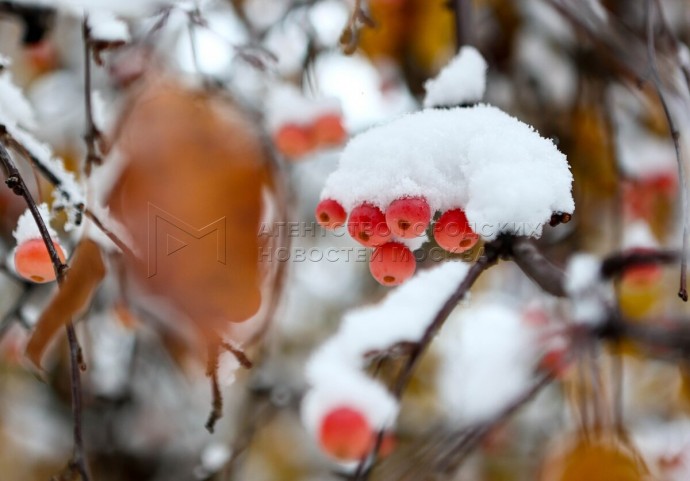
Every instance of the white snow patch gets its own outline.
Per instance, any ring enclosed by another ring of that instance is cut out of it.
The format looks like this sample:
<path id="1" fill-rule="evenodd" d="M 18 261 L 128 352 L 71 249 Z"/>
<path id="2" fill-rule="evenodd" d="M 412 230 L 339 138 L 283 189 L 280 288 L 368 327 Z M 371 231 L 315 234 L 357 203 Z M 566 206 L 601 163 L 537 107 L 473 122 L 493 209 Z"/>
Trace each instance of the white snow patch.
<path id="1" fill-rule="evenodd" d="M 328 177 L 320 198 L 336 199 L 348 211 L 362 202 L 369 202 L 385 210 L 393 200 L 407 196 L 424 196 L 434 212 L 462 207 L 475 232 L 489 241 L 502 232 L 539 235 L 554 212 L 573 213 L 574 201 L 571 193 L 572 175 L 565 157 L 550 140 L 541 137 L 533 128 L 493 106 L 479 105 L 474 107 L 443 110 L 428 109 L 401 117 L 388 123 L 371 129 L 353 138 L 344 148 L 337 170 Z"/>
<path id="2" fill-rule="evenodd" d="M 330 97 L 315 99 L 306 98 L 295 86 L 287 84 L 278 84 L 270 90 L 266 104 L 266 121 L 267 127 L 271 132 L 275 132 L 281 127 L 288 124 L 303 125 L 310 125 L 320 117 L 329 114 L 341 115 L 341 108 L 340 103 L 336 98 Z"/>
<path id="3" fill-rule="evenodd" d="M 19 217 L 16 228 L 13 232 L 13 235 L 18 245 L 32 239 L 40 239 L 42 236 L 34 218 L 30 210 L 27 208 L 23 214 Z M 56 232 L 50 225 L 51 216 L 47 203 L 43 203 L 37 206 L 40 214 L 48 230 L 49 234 L 54 241 L 58 241 L 58 237 Z"/>
<path id="4" fill-rule="evenodd" d="M 644 221 L 640 220 L 627 225 L 623 233 L 622 248 L 623 250 L 636 249 L 655 249 L 659 248 L 659 244 L 648 224 Z"/>
<path id="5" fill-rule="evenodd" d="M 109 42 L 129 42 L 131 38 L 128 26 L 125 22 L 118 18 L 110 12 L 106 10 L 97 10 L 89 13 L 87 22 L 90 29 L 90 34 L 92 38 L 98 41 Z"/>
<path id="6" fill-rule="evenodd" d="M 477 103 L 483 98 L 486 86 L 486 79 L 487 63 L 476 48 L 470 46 L 466 46 L 461 48 L 458 54 L 444 67 L 436 78 L 429 80 L 425 83 L 426 94 L 423 107 L 456 106 L 467 103 Z"/>
<path id="7" fill-rule="evenodd" d="M 571 300 L 571 317 L 576 322 L 586 324 L 597 324 L 604 321 L 608 312 L 608 306 L 613 294 L 610 288 L 603 283 L 601 277 L 601 261 L 595 256 L 588 254 L 576 254 L 569 261 L 566 272 L 565 289 Z"/>
<path id="8" fill-rule="evenodd" d="M 518 310 L 513 306 L 496 300 L 495 295 L 490 299 L 484 298 L 451 316 L 446 323 L 439 340 L 440 367 L 438 378 L 439 396 L 449 416 L 461 422 L 478 423 L 492 418 L 524 392 L 529 384 L 538 355 L 532 330 L 523 323 Z"/>
<path id="9" fill-rule="evenodd" d="M 34 112 L 30 104 L 24 95 L 21 89 L 14 84 L 10 72 L 5 70 L 0 73 L 0 123 L 7 125 L 13 125 L 17 124 L 23 127 L 32 129 L 36 127 L 36 122 Z"/>

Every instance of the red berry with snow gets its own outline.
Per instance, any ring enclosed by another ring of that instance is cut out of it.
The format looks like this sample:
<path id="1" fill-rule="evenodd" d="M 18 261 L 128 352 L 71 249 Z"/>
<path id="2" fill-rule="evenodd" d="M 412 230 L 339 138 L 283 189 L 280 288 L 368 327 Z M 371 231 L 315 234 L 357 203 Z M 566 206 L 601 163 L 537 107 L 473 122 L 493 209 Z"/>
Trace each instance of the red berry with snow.
<path id="1" fill-rule="evenodd" d="M 344 142 L 347 137 L 347 133 L 342 123 L 341 115 L 336 114 L 327 114 L 318 118 L 312 126 L 312 134 L 314 139 L 318 145 L 338 145 Z"/>
<path id="2" fill-rule="evenodd" d="M 311 151 L 314 146 L 308 131 L 299 125 L 291 124 L 286 124 L 279 129 L 274 135 L 274 142 L 278 150 L 284 155 L 291 158 L 300 157 Z"/>
<path id="3" fill-rule="evenodd" d="M 317 206 L 315 212 L 316 219 L 321 226 L 327 229 L 334 229 L 345 224 L 347 217 L 347 213 L 340 203 L 332 199 L 323 199 Z"/>
<path id="4" fill-rule="evenodd" d="M 375 247 L 385 243 L 390 239 L 391 233 L 389 228 L 386 223 L 386 219 L 384 214 L 378 207 L 366 202 L 356 207 L 351 211 L 348 223 L 348 232 L 352 237 L 364 246 Z"/>
<path id="5" fill-rule="evenodd" d="M 15 269 L 20 276 L 30 281 L 38 283 L 44 283 L 52 281 L 56 279 L 54 268 L 48 251 L 42 238 L 36 238 L 28 240 L 17 246 L 15 250 L 14 257 Z M 53 241 L 53 244 L 61 261 L 65 263 L 65 256 L 63 250 L 57 242 Z"/>
<path id="6" fill-rule="evenodd" d="M 370 271 L 373 277 L 381 284 L 387 286 L 394 286 L 402 284 L 414 274 L 416 267 L 416 261 L 412 252 L 405 246 L 397 242 L 388 242 L 376 248 L 371 257 L 369 265 Z"/>
<path id="7" fill-rule="evenodd" d="M 463 210 L 459 209 L 454 209 L 444 212 L 434 226 L 434 237 L 439 246 L 445 250 L 452 253 L 462 253 L 472 248 L 478 242 L 479 237 L 472 229 Z"/>
<path id="8" fill-rule="evenodd" d="M 386 221 L 393 234 L 402 238 L 414 238 L 423 235 L 430 222 L 431 214 L 431 210 L 426 200 L 421 197 L 395 199 L 390 205 L 386 211 Z"/>
<path id="9" fill-rule="evenodd" d="M 358 411 L 348 407 L 339 407 L 326 414 L 320 427 L 319 438 L 321 448 L 331 456 L 341 461 L 352 461 L 364 458 L 374 447 L 375 434 L 366 418 Z"/>

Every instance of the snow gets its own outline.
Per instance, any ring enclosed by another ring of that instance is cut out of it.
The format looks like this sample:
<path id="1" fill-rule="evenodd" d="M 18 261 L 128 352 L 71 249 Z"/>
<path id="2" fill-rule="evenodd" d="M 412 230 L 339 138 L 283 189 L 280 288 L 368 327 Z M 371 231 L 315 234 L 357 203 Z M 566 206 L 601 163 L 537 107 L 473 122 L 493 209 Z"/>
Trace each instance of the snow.
<path id="1" fill-rule="evenodd" d="M 41 234 L 36 223 L 31 211 L 27 208 L 23 214 L 19 217 L 16 228 L 13 232 L 13 235 L 18 245 L 20 245 L 28 240 L 41 238 Z M 39 212 L 48 230 L 49 234 L 54 241 L 58 241 L 58 236 L 54 229 L 50 225 L 51 216 L 47 203 L 43 203 L 38 206 Z"/>
<path id="2" fill-rule="evenodd" d="M 613 293 L 609 286 L 604 285 L 601 279 L 601 261 L 596 257 L 590 254 L 575 254 L 569 261 L 566 272 L 565 289 L 571 300 L 571 317 L 576 323 L 591 324 L 598 324 L 606 319 L 608 312 L 608 305 L 612 299 Z"/>
<path id="3" fill-rule="evenodd" d="M 458 54 L 444 67 L 436 78 L 428 80 L 425 84 L 426 95 L 424 101 L 424 107 L 455 106 L 479 102 L 483 98 L 486 86 L 486 79 L 487 63 L 476 48 L 470 46 L 466 46 L 461 48 Z"/>
<path id="4" fill-rule="evenodd" d="M 537 359 L 538 352 L 535 348 L 535 339 L 532 332 L 522 321 L 518 309 L 500 300 L 493 294 L 490 299 L 486 297 L 479 300 L 470 307 L 458 311 L 448 319 L 439 339 L 440 366 L 437 380 L 440 400 L 449 417 L 459 422 L 472 423 L 484 422 L 495 416 L 528 388 Z"/>
<path id="5" fill-rule="evenodd" d="M 633 438 L 645 461 L 655 479 L 662 479 L 668 481 L 685 481 L 690 478 L 690 422 L 684 418 L 670 422 L 645 426 L 636 430 L 633 434 Z"/>
<path id="6" fill-rule="evenodd" d="M 501 233 L 528 233 L 538 237 L 554 212 L 573 213 L 574 201 L 571 193 L 572 175 L 565 157 L 550 140 L 540 137 L 531 127 L 493 106 L 479 105 L 474 107 L 443 110 L 429 109 L 406 115 L 390 122 L 373 128 L 353 138 L 346 146 L 341 156 L 338 168 L 327 179 L 320 197 L 336 199 L 348 211 L 360 203 L 367 201 L 385 210 L 393 200 L 406 196 L 424 196 L 434 212 L 462 207 L 475 232 L 485 239 L 491 240 Z"/>
<path id="7" fill-rule="evenodd" d="M 27 131 L 19 127 L 7 125 L 7 129 L 10 135 L 25 148 L 26 148 L 31 155 L 55 177 L 57 178 L 60 184 L 58 190 L 62 193 L 63 197 L 67 197 L 73 205 L 84 203 L 84 196 L 83 189 L 76 179 L 73 173 L 67 171 L 64 166 L 62 159 L 54 156 L 50 147 L 46 144 L 39 141 L 31 134 Z"/>
<path id="8" fill-rule="evenodd" d="M 639 220 L 627 225 L 623 232 L 622 249 L 625 250 L 640 248 L 645 249 L 659 249 L 659 243 L 648 225 L 645 221 Z"/>
<path id="9" fill-rule="evenodd" d="M 110 12 L 103 10 L 96 10 L 88 14 L 88 23 L 90 30 L 90 37 L 98 41 L 109 42 L 129 42 L 131 39 L 129 29 L 126 23 L 116 17 Z"/>
<path id="10" fill-rule="evenodd" d="M 44 5 L 57 8 L 67 13 L 80 16 L 88 9 L 89 12 L 104 11 L 119 15 L 131 17 L 139 17 L 153 13 L 156 9 L 168 4 L 174 3 L 174 0 L 120 0 L 116 1 L 110 0 L 14 0 L 18 3 L 32 5 Z"/>
<path id="11" fill-rule="evenodd" d="M 222 387 L 227 387 L 233 384 L 236 378 L 236 372 L 240 367 L 239 361 L 235 355 L 227 351 L 222 351 L 219 357 L 217 374 L 219 382 Z"/>
<path id="12" fill-rule="evenodd" d="M 33 109 L 21 90 L 13 82 L 10 72 L 3 70 L 0 74 L 0 124 L 9 125 L 20 125 L 25 128 L 35 128 L 36 122 Z M 1 62 L 4 66 L 7 64 L 3 61 Z"/>
<path id="13" fill-rule="evenodd" d="M 415 342 L 420 339 L 438 311 L 464 278 L 469 268 L 467 264 L 450 261 L 418 274 L 405 284 L 394 290 L 381 302 L 375 305 L 351 311 L 345 315 L 339 331 L 322 345 L 312 356 L 305 367 L 305 377 L 311 387 L 302 403 L 302 416 L 306 427 L 312 433 L 317 434 L 320 420 L 332 409 L 345 405 L 360 410 L 372 425 L 379 429 L 390 426 L 397 415 L 398 403 L 383 385 L 366 376 L 361 370 L 365 365 L 367 353 L 386 350 L 402 342 Z"/>
<path id="14" fill-rule="evenodd" d="M 227 446 L 219 443 L 211 443 L 201 452 L 201 464 L 206 471 L 210 473 L 213 473 L 221 469 L 230 458 L 231 452 Z"/>
<path id="15" fill-rule="evenodd" d="M 349 16 L 348 7 L 340 1 L 336 0 L 324 0 L 314 4 L 310 9 L 308 15 L 311 27 L 312 27 L 320 44 L 331 47 L 338 45 L 340 36 L 347 23 Z"/>
<path id="16" fill-rule="evenodd" d="M 340 101 L 332 97 L 327 97 L 316 99 L 307 98 L 294 86 L 287 84 L 277 84 L 269 91 L 266 103 L 266 125 L 271 132 L 275 132 L 281 127 L 288 124 L 301 125 L 310 125 L 321 116 L 328 114 L 341 115 Z"/>

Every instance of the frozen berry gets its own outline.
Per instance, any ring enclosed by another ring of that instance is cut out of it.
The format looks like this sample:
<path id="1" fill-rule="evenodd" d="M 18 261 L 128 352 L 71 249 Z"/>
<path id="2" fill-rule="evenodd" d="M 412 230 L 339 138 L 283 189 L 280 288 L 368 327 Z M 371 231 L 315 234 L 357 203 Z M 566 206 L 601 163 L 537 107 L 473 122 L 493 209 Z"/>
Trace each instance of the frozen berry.
<path id="1" fill-rule="evenodd" d="M 44 283 L 52 281 L 56 279 L 54 268 L 48 251 L 42 238 L 36 238 L 27 240 L 15 248 L 14 258 L 15 268 L 19 275 L 28 280 L 38 283 Z M 61 261 L 65 263 L 65 256 L 63 250 L 57 242 L 53 241 L 53 244 Z"/>
<path id="2" fill-rule="evenodd" d="M 455 209 L 444 212 L 434 226 L 434 237 L 439 246 L 445 250 L 452 253 L 462 253 L 472 248 L 479 241 L 479 236 L 471 229 L 464 211 L 460 209 Z"/>
<path id="3" fill-rule="evenodd" d="M 391 232 L 387 225 L 384 213 L 378 207 L 366 202 L 356 207 L 351 211 L 348 223 L 348 231 L 351 236 L 363 245 L 370 247 L 375 247 L 385 243 L 391 238 Z"/>
<path id="4" fill-rule="evenodd" d="M 358 411 L 348 407 L 339 407 L 329 412 L 324 418 L 320 428 L 319 439 L 322 449 L 328 454 L 341 461 L 352 461 L 364 458 L 374 447 L 375 435 L 366 418 Z"/>
<path id="5" fill-rule="evenodd" d="M 386 221 L 391 230 L 394 235 L 404 238 L 414 238 L 424 234 L 430 222 L 431 212 L 430 208 L 426 200 L 421 197 L 395 199 L 390 205 L 386 211 Z"/>
<path id="6" fill-rule="evenodd" d="M 312 128 L 312 134 L 315 140 L 318 145 L 338 145 L 344 142 L 347 137 L 347 133 L 343 126 L 341 117 L 337 114 L 326 114 L 317 119 Z"/>
<path id="7" fill-rule="evenodd" d="M 334 229 L 343 225 L 344 225 L 347 218 L 347 215 L 345 210 L 340 203 L 332 199 L 323 199 L 317 206 L 315 212 L 316 219 L 321 226 L 327 229 Z"/>
<path id="8" fill-rule="evenodd" d="M 416 261 L 412 252 L 405 246 L 397 242 L 388 242 L 376 248 L 371 257 L 369 265 L 371 274 L 380 284 L 387 286 L 394 286 L 402 284 L 414 274 L 416 267 Z"/>
<path id="9" fill-rule="evenodd" d="M 287 124 L 280 128 L 275 135 L 274 140 L 277 149 L 285 156 L 294 158 L 303 156 L 313 149 L 313 143 L 308 131 L 299 125 Z"/>

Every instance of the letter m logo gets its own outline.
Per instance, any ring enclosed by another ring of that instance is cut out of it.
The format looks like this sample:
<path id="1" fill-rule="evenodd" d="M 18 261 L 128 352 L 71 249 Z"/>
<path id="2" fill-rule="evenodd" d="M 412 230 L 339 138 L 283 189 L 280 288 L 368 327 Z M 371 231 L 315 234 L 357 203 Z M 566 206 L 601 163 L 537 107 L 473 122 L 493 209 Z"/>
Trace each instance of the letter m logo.
<path id="1" fill-rule="evenodd" d="M 196 240 L 200 240 L 212 234 L 216 234 L 216 261 L 221 264 L 226 264 L 226 218 L 222 217 L 205 226 L 198 229 L 155 205 L 155 204 L 148 202 L 148 247 L 147 251 L 148 261 L 148 278 L 155 276 L 158 270 L 159 244 L 158 245 L 159 234 L 166 233 L 165 256 L 169 256 L 189 245 L 171 233 L 176 231 L 187 235 Z"/>

